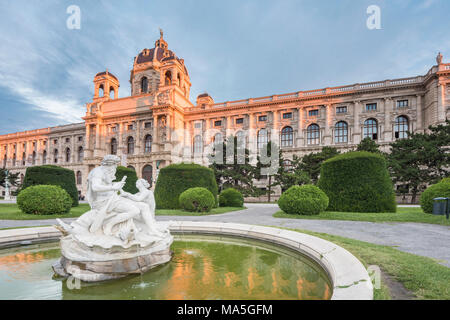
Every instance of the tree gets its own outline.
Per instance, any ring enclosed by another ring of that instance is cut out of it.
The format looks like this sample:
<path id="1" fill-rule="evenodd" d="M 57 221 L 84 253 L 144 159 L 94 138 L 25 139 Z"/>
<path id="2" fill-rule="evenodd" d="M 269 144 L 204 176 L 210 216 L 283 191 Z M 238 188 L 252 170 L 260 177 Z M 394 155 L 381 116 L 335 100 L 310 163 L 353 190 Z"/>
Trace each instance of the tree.
<path id="1" fill-rule="evenodd" d="M 365 151 L 375 153 L 380 153 L 379 147 L 377 143 L 372 139 L 369 137 L 365 137 L 358 145 L 356 151 Z"/>
<path id="2" fill-rule="evenodd" d="M 8 176 L 9 185 L 12 186 L 17 186 L 20 184 L 19 173 L 13 173 L 9 172 L 9 178 Z M 7 170 L 2 168 L 0 168 L 0 185 L 1 187 L 5 187 L 6 173 Z"/>
<path id="3" fill-rule="evenodd" d="M 233 151 L 233 155 L 227 155 L 227 143 L 225 142 L 215 144 L 213 152 L 209 157 L 210 167 L 214 172 L 219 190 L 220 191 L 232 186 L 239 191 L 245 196 L 258 196 L 260 192 L 253 183 L 253 179 L 257 178 L 257 168 L 250 164 L 249 149 L 239 149 L 239 153 L 238 151 L 237 138 L 230 136 L 227 141 L 234 141 Z"/>
<path id="4" fill-rule="evenodd" d="M 449 175 L 450 157 L 449 151 L 450 141 L 450 122 L 446 121 L 443 125 L 434 126 L 429 127 L 429 133 L 424 133 L 410 134 L 406 139 L 399 139 L 390 144 L 391 148 L 391 152 L 387 156 L 389 170 L 394 183 L 403 185 L 398 189 L 403 195 L 411 190 L 412 198 L 412 202 L 415 202 L 418 193 L 422 192 L 428 185 L 436 182 Z"/>
<path id="5" fill-rule="evenodd" d="M 311 181 L 315 184 L 319 178 L 321 165 L 325 161 L 341 153 L 335 148 L 331 147 L 323 147 L 321 152 L 317 153 L 311 153 L 304 156 L 301 160 L 298 166 L 299 170 L 307 173 L 311 179 Z"/>

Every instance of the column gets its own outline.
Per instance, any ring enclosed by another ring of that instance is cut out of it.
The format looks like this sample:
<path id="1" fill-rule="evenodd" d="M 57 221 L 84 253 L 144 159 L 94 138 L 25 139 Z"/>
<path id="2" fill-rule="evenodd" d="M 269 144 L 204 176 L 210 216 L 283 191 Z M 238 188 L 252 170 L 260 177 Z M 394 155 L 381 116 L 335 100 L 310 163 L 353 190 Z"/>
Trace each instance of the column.
<path id="1" fill-rule="evenodd" d="M 141 154 L 141 147 L 143 143 L 141 136 L 141 127 L 142 123 L 140 120 L 136 120 L 136 135 L 135 150 L 135 154 Z"/>
<path id="2" fill-rule="evenodd" d="M 74 135 L 73 134 L 71 138 L 72 142 L 72 146 L 71 161 L 72 163 L 76 163 L 77 161 L 77 156 L 78 150 L 76 150 L 76 136 Z"/>
<path id="3" fill-rule="evenodd" d="M 355 101 L 353 104 L 354 122 L 353 127 L 354 125 L 353 136 L 353 143 L 355 144 L 359 144 L 362 139 L 361 128 L 359 121 L 359 119 L 361 111 L 361 102 L 359 101 Z"/>
<path id="4" fill-rule="evenodd" d="M 252 165 L 256 164 L 257 159 L 256 154 L 257 156 L 257 132 L 255 124 L 255 119 L 256 117 L 254 113 L 251 113 L 247 116 L 249 116 L 249 124 L 247 133 L 248 139 L 248 148 L 250 155 L 250 161 Z"/>
<path id="5" fill-rule="evenodd" d="M 90 124 L 86 124 L 85 131 L 86 129 L 85 138 L 85 149 L 90 150 L 90 134 L 91 136 L 90 128 Z"/>
<path id="6" fill-rule="evenodd" d="M 272 128 L 271 132 L 270 141 L 277 144 L 280 148 L 279 131 L 279 121 L 278 116 L 279 118 L 279 112 L 277 111 L 273 111 L 272 114 L 273 119 L 272 120 Z"/>
<path id="7" fill-rule="evenodd" d="M 297 109 L 298 113 L 298 117 L 297 122 L 298 120 L 297 127 L 297 147 L 305 146 L 304 145 L 304 129 L 303 125 L 304 119 L 304 110 L 300 107 Z"/>
<path id="8" fill-rule="evenodd" d="M 166 140 L 167 142 L 171 142 L 172 124 L 172 118 L 170 114 L 167 114 L 166 117 Z"/>
<path id="9" fill-rule="evenodd" d="M 158 135 L 158 117 L 159 116 L 155 115 L 153 117 L 153 137 L 152 135 L 153 140 L 152 147 L 152 152 L 154 147 L 155 148 L 154 152 L 155 152 L 159 151 L 159 147 L 158 143 L 160 143 Z"/>
<path id="10" fill-rule="evenodd" d="M 445 106 L 445 84 L 443 83 L 438 83 L 438 99 L 437 103 L 438 117 L 438 123 L 442 123 L 446 121 L 446 116 L 445 111 L 446 113 Z"/>
<path id="11" fill-rule="evenodd" d="M 422 96 L 420 95 L 416 95 L 416 131 L 420 133 L 423 132 L 423 124 L 424 122 L 422 110 Z M 410 130 L 412 129 L 410 128 L 409 128 Z"/>
<path id="12" fill-rule="evenodd" d="M 331 134 L 332 118 L 331 105 L 329 104 L 327 105 L 325 105 L 326 114 L 325 119 L 325 126 L 323 143 L 326 145 L 331 145 L 332 143 Z"/>
<path id="13" fill-rule="evenodd" d="M 393 133 L 393 124 L 395 120 L 396 119 L 392 119 L 392 114 L 394 110 L 393 101 L 392 97 L 388 97 L 384 99 L 384 111 L 385 119 L 384 130 L 384 136 L 383 141 L 390 141 L 394 140 Z M 379 138 L 380 137 L 381 139 L 381 134 L 383 131 L 380 130 Z"/>

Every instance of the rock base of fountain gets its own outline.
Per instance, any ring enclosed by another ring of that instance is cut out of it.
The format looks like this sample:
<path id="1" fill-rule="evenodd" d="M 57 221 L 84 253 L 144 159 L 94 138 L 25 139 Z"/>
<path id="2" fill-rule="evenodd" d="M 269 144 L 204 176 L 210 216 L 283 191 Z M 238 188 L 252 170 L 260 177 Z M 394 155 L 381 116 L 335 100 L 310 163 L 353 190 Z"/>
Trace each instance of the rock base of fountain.
<path id="1" fill-rule="evenodd" d="M 174 238 L 169 234 L 165 238 L 154 242 L 144 247 L 137 243 L 132 243 L 126 247 L 113 245 L 107 248 L 96 245 L 89 246 L 84 243 L 79 241 L 72 235 L 61 238 L 61 259 L 53 265 L 53 269 L 56 274 L 63 277 L 67 277 L 71 276 L 85 282 L 94 282 L 103 281 L 121 278 L 133 274 L 141 274 L 155 267 L 170 262 L 172 255 L 170 248 Z"/>

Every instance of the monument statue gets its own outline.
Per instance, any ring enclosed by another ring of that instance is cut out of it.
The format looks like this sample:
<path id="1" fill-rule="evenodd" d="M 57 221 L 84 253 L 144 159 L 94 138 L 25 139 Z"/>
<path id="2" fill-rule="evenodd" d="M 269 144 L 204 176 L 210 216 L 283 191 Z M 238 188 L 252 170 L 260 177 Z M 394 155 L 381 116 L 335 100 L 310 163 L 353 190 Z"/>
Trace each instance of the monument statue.
<path id="1" fill-rule="evenodd" d="M 135 183 L 139 193 L 133 194 L 121 190 L 126 182 L 126 175 L 120 182 L 114 182 L 117 165 L 120 163 L 120 157 L 113 155 L 106 155 L 100 166 L 92 170 L 88 176 L 87 199 L 91 209 L 69 225 L 58 219 L 59 226 L 55 226 L 64 234 L 61 240 L 61 251 L 62 257 L 58 263 L 53 266 L 54 271 L 61 276 L 72 276 L 84 281 L 99 281 L 118 278 L 131 274 L 144 272 L 157 265 L 168 262 L 171 257 L 170 246 L 173 240 L 166 224 L 155 222 L 155 202 L 153 194 L 146 180 L 140 179 Z"/>
<path id="2" fill-rule="evenodd" d="M 5 193 L 4 200 L 11 200 L 10 190 L 9 175 L 9 170 L 6 170 L 5 173 Z"/>
<path id="3" fill-rule="evenodd" d="M 436 61 L 438 65 L 442 64 L 443 58 L 443 54 L 442 56 L 441 52 L 439 52 L 436 58 Z"/>

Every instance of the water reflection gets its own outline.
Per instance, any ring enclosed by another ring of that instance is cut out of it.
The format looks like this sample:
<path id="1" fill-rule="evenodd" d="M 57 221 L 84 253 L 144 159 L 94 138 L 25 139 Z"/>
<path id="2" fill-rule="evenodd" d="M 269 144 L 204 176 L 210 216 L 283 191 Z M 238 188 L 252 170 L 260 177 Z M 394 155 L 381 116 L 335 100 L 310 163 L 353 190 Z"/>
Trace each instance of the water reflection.
<path id="1" fill-rule="evenodd" d="M 126 278 L 94 284 L 83 283 L 80 290 L 68 290 L 65 281 L 53 279 L 50 265 L 60 257 L 58 244 L 39 245 L 6 250 L 0 256 L 0 299 L 171 299 L 330 299 L 331 293 L 328 281 L 322 270 L 310 261 L 290 251 L 258 242 L 220 237 L 202 236 L 185 236 L 176 240 L 172 247 L 174 254 L 172 261 L 156 268 L 142 275 L 130 276 Z"/>

